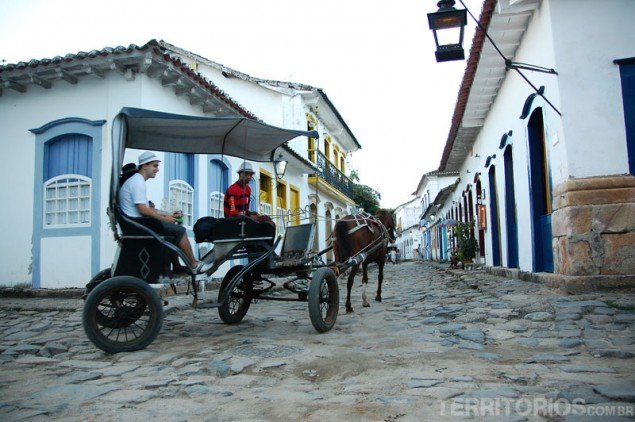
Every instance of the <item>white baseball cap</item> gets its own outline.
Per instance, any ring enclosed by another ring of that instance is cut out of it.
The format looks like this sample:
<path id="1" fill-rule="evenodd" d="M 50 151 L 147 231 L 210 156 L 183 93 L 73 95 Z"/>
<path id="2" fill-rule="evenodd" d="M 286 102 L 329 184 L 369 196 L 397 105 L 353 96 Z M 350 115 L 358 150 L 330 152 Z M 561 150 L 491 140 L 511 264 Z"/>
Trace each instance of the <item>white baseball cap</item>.
<path id="1" fill-rule="evenodd" d="M 155 161 L 161 162 L 160 161 L 154 152 L 146 151 L 142 153 L 141 153 L 138 158 L 138 165 L 141 166 L 148 163 Z"/>
<path id="2" fill-rule="evenodd" d="M 239 173 L 241 172 L 252 173 L 253 175 L 254 171 L 251 164 L 247 162 L 243 162 L 239 168 L 237 172 Z"/>

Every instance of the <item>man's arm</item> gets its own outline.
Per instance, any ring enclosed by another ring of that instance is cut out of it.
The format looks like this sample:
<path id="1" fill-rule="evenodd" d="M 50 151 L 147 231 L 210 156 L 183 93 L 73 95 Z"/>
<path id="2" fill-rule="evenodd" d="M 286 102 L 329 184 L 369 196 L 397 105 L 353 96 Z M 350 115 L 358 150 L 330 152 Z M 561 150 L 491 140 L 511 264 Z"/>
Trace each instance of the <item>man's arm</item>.
<path id="1" fill-rule="evenodd" d="M 172 223 L 175 223 L 175 219 L 174 216 L 166 213 L 160 212 L 154 208 L 151 207 L 145 204 L 136 204 L 138 211 L 144 216 L 157 219 L 157 220 L 164 221 Z"/>

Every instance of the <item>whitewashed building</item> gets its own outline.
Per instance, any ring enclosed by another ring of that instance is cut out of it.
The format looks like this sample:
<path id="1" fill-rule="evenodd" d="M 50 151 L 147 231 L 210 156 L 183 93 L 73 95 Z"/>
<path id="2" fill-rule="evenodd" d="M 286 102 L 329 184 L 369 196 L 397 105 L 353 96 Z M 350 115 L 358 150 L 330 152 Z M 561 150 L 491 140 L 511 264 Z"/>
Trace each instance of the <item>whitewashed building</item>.
<path id="1" fill-rule="evenodd" d="M 480 29 L 475 34 L 439 171 L 459 173 L 459 182 L 445 200 L 442 209 L 443 217 L 476 222 L 480 250 L 488 267 L 530 279 L 538 278 L 568 291 L 634 285 L 635 276 L 635 108 L 635 26 L 631 24 L 635 13 L 635 2 L 628 0 L 602 2 L 567 0 L 485 0 L 479 20 L 505 57 L 516 63 L 525 63 L 555 70 L 547 73 L 513 68 L 506 71 L 506 63 Z"/>
<path id="2" fill-rule="evenodd" d="M 407 260 L 418 259 L 417 252 L 421 245 L 420 226 L 419 224 L 421 212 L 421 203 L 418 197 L 396 207 L 394 211 L 397 238 L 394 243 L 396 247 L 400 250 L 401 260 Z"/>
<path id="3" fill-rule="evenodd" d="M 160 45 L 172 56 L 182 61 L 205 77 L 213 81 L 217 86 L 244 105 L 267 123 L 289 129 L 316 130 L 320 135 L 319 139 L 297 138 L 289 142 L 291 150 L 315 167 L 314 172 L 304 172 L 301 180 L 281 181 L 268 192 L 263 181 L 273 177 L 267 169 L 261 168 L 257 175 L 260 180 L 260 195 L 261 213 L 283 215 L 293 209 L 292 222 L 317 222 L 317 231 L 314 240 L 314 249 L 321 250 L 326 248 L 336 220 L 356 210 L 352 195 L 352 184 L 347 175 L 347 158 L 361 146 L 340 114 L 323 90 L 306 84 L 263 79 L 251 76 L 160 40 Z M 326 259 L 333 259 L 333 254 L 329 252 Z"/>
<path id="4" fill-rule="evenodd" d="M 195 116 L 239 116 L 261 120 L 279 126 L 290 124 L 288 120 L 272 121 L 249 110 L 241 104 L 256 96 L 266 96 L 264 92 L 250 91 L 239 100 L 223 91 L 211 78 L 196 71 L 195 67 L 171 54 L 158 42 L 153 40 L 142 46 L 108 48 L 47 59 L 0 66 L 0 124 L 3 128 L 0 149 L 6 163 L 0 167 L 0 175 L 7 181 L 5 191 L 10 200 L 2 209 L 2 219 L 10 222 L 1 243 L 0 285 L 26 285 L 38 288 L 83 287 L 94 273 L 111 265 L 116 247 L 106 216 L 111 165 L 111 123 L 121 108 L 127 106 Z M 222 195 L 226 187 L 235 181 L 240 159 L 226 156 L 193 156 L 185 154 L 159 153 L 162 163 L 158 178 L 148 181 L 148 196 L 158 207 L 183 209 L 187 229 L 201 216 L 222 214 Z M 276 182 L 271 164 L 253 163 L 258 170 L 252 204 L 255 210 L 268 211 L 301 210 L 310 206 L 309 174 L 321 174 L 314 164 L 288 146 L 278 150 L 289 163 L 284 179 Z M 126 152 L 125 162 L 136 162 L 139 151 Z M 302 113 L 305 124 L 291 127 L 306 129 L 306 116 Z M 306 146 L 309 142 L 304 138 L 295 141 Z M 298 218 L 306 213 L 296 212 Z"/>
<path id="5" fill-rule="evenodd" d="M 446 254 L 448 249 L 447 230 L 442 228 L 446 225 L 440 225 L 439 221 L 443 216 L 442 207 L 457 180 L 458 176 L 458 172 L 449 172 L 445 173 L 437 171 L 431 171 L 423 175 L 419 183 L 415 192 L 416 197 L 420 199 L 420 206 L 422 211 L 419 217 L 419 225 L 421 229 L 421 249 L 423 260 L 443 260 L 448 258 L 443 254 Z"/>

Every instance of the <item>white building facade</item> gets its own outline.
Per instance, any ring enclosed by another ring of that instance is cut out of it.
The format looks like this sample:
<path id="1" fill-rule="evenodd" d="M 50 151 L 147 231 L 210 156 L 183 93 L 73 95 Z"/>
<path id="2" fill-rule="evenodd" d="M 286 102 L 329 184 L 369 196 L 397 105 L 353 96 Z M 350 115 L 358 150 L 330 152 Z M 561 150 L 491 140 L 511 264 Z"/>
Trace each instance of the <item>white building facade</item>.
<path id="1" fill-rule="evenodd" d="M 269 193 L 261 189 L 259 200 L 262 213 L 280 215 L 291 213 L 291 224 L 311 222 L 317 223 L 314 239 L 314 250 L 326 250 L 336 220 L 356 210 L 352 195 L 352 183 L 347 176 L 347 158 L 361 146 L 340 114 L 323 90 L 306 84 L 260 79 L 235 70 L 165 42 L 159 42 L 169 53 L 214 82 L 222 89 L 269 124 L 291 129 L 316 130 L 320 135 L 319 139 L 297 138 L 289 142 L 290 149 L 316 168 L 312 171 L 304 173 L 303 180 L 296 183 L 279 182 Z M 260 180 L 272 177 L 268 171 L 261 168 L 257 175 Z M 330 251 L 325 257 L 329 260 L 334 258 Z"/>
<path id="2" fill-rule="evenodd" d="M 153 40 L 143 46 L 117 47 L 42 60 L 0 66 L 0 123 L 3 128 L 0 150 L 7 159 L 0 170 L 4 180 L 10 180 L 5 189 L 12 200 L 2 210 L 3 219 L 11 222 L 0 245 L 3 254 L 0 269 L 0 285 L 23 285 L 39 288 L 83 287 L 96 272 L 111 265 L 116 248 L 106 215 L 112 162 L 111 147 L 111 123 L 122 107 L 134 107 L 194 116 L 227 116 L 260 119 L 277 126 L 288 124 L 288 120 L 271 121 L 248 110 L 237 100 L 223 91 L 212 80 L 166 52 L 163 46 Z M 217 155 L 202 156 L 157 152 L 162 161 L 159 176 L 147 182 L 149 199 L 164 210 L 181 209 L 185 212 L 185 225 L 193 242 L 192 224 L 200 217 L 222 215 L 222 196 L 227 186 L 237 179 L 236 171 L 242 162 L 239 158 Z M 258 173 L 253 187 L 252 209 L 262 211 L 285 212 L 285 224 L 297 224 L 303 214 L 298 211 L 309 206 L 309 175 L 317 173 L 316 165 L 288 146 L 277 150 L 289 163 L 284 179 L 276 181 L 271 163 L 253 163 Z M 128 150 L 124 162 L 135 162 L 140 151 Z M 248 92 L 247 98 L 267 95 L 262 92 Z M 325 233 L 324 219 L 318 219 L 322 225 L 319 229 Z M 307 137 L 295 141 L 307 145 Z M 288 127 L 307 129 L 304 113 L 305 125 Z M 330 202 L 322 199 L 322 210 Z M 296 218 L 287 216 L 294 209 Z"/>
<path id="3" fill-rule="evenodd" d="M 421 213 L 421 202 L 419 198 L 415 198 L 407 202 L 396 207 L 394 212 L 397 237 L 395 241 L 395 245 L 400 251 L 401 260 L 408 260 L 419 259 L 418 251 L 421 249 L 421 239 L 419 222 Z"/>
<path id="4" fill-rule="evenodd" d="M 542 66 L 555 72 L 534 72 L 524 69 L 506 71 L 504 61 L 479 29 L 476 33 L 439 170 L 459 172 L 459 182 L 445 200 L 442 209 L 443 217 L 474 222 L 480 250 L 486 265 L 493 268 L 512 269 L 528 278 L 540 274 L 548 283 L 570 291 L 632 285 L 635 273 L 635 167 L 634 100 L 635 27 L 629 23 L 635 15 L 635 1 L 583 2 L 571 0 L 522 0 L 514 2 L 485 0 L 480 20 L 506 57 L 516 62 Z M 520 72 L 536 87 L 535 91 L 518 72 Z"/>
<path id="5" fill-rule="evenodd" d="M 419 217 L 419 226 L 421 230 L 421 251 L 423 260 L 442 260 L 447 259 L 446 255 L 449 245 L 447 234 L 447 229 L 444 229 L 445 225 L 439 224 L 443 222 L 443 205 L 447 197 L 447 193 L 457 181 L 458 173 L 454 172 L 445 173 L 437 171 L 432 171 L 423 175 L 417 187 L 415 194 L 420 201 L 420 206 L 422 211 Z"/>

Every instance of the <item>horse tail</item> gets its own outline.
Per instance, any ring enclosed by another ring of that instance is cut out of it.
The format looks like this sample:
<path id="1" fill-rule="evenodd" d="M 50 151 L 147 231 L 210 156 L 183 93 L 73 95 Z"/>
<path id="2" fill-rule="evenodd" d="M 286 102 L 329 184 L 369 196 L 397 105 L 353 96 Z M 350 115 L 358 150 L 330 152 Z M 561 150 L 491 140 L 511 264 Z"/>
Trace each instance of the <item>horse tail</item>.
<path id="1" fill-rule="evenodd" d="M 340 253 L 339 262 L 345 262 L 351 255 L 352 249 L 350 243 L 348 231 L 348 226 L 345 220 L 339 220 L 335 225 L 334 230 L 336 238 L 335 241 L 336 244 Z"/>

